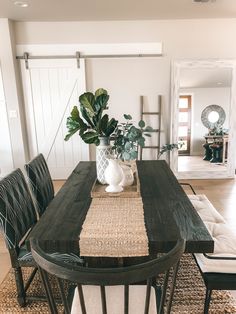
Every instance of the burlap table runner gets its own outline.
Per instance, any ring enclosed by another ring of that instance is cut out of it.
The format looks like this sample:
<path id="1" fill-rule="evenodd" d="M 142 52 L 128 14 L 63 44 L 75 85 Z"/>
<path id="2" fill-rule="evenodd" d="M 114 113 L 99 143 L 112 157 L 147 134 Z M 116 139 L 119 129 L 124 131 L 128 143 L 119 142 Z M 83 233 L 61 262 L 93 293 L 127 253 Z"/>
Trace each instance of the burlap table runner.
<path id="1" fill-rule="evenodd" d="M 148 239 L 145 226 L 143 204 L 141 198 L 116 198 L 110 197 L 108 198 L 95 198 L 93 199 L 83 224 L 79 242 L 81 256 L 122 257 L 145 256 L 149 255 L 148 244 Z"/>

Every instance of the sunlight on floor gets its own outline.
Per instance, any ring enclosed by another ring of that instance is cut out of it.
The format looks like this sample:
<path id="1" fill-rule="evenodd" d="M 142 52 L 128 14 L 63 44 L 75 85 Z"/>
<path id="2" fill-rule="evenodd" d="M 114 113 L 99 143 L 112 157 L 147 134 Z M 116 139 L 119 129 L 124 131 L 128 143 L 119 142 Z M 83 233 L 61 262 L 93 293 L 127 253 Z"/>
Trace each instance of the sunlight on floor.
<path id="1" fill-rule="evenodd" d="M 206 161 L 202 159 L 202 156 L 178 156 L 178 171 L 184 172 L 185 171 L 224 171 L 227 169 L 226 168 L 225 164 L 221 163 L 210 163 L 210 161 Z"/>

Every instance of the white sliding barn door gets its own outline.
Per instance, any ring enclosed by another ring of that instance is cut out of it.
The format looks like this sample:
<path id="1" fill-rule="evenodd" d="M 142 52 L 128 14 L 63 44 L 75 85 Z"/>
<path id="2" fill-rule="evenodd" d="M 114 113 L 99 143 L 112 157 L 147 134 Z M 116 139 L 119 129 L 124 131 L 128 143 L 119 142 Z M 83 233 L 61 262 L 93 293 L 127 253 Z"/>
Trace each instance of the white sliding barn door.
<path id="1" fill-rule="evenodd" d="M 85 72 L 83 59 L 78 70 L 76 61 L 72 59 L 44 59 L 42 60 L 29 60 L 29 69 L 25 68 L 24 60 L 21 63 L 21 69 L 24 93 L 29 149 L 31 159 L 39 153 L 42 153 L 47 161 L 51 175 L 53 179 L 66 179 L 80 160 L 89 160 L 89 146 L 82 141 L 77 133 L 67 142 L 63 141 L 67 132 L 66 125 L 66 119 L 69 115 L 74 105 L 78 105 L 78 98 L 81 93 L 85 92 Z"/>

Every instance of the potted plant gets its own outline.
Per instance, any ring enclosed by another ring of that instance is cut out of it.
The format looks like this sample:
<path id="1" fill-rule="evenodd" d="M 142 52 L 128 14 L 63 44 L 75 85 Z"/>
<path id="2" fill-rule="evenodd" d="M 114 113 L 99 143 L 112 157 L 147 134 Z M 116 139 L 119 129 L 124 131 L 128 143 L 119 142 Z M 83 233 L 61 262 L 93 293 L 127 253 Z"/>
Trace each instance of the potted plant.
<path id="1" fill-rule="evenodd" d="M 125 121 L 127 122 L 118 124 L 114 134 L 114 142 L 112 148 L 117 158 L 124 160 L 130 160 L 138 158 L 138 146 L 143 147 L 145 146 L 145 136 L 151 137 L 150 131 L 151 132 L 154 130 L 150 126 L 146 126 L 144 121 L 140 120 L 138 124 L 139 127 L 134 126 L 132 122 L 132 116 L 128 114 L 124 114 Z"/>
<path id="2" fill-rule="evenodd" d="M 109 137 L 114 131 L 117 125 L 118 121 L 113 118 L 109 119 L 108 115 L 106 114 L 103 115 L 103 111 L 108 109 L 107 102 L 108 104 L 109 96 L 105 89 L 99 88 L 95 93 L 87 92 L 79 96 L 79 108 L 75 105 L 70 115 L 67 119 L 67 123 L 68 133 L 65 138 L 66 142 L 69 138 L 79 130 L 79 134 L 85 143 L 99 145 L 100 143 L 99 137 Z"/>
<path id="3" fill-rule="evenodd" d="M 108 114 L 103 114 L 108 108 L 107 103 L 108 105 L 109 95 L 105 89 L 99 88 L 101 89 L 96 90 L 94 94 L 90 92 L 83 93 L 79 98 L 79 108 L 75 105 L 70 115 L 67 119 L 66 125 L 68 130 L 68 134 L 64 137 L 67 142 L 76 132 L 78 132 L 83 141 L 88 144 L 95 144 L 97 147 L 96 158 L 97 176 L 99 181 L 104 184 L 105 182 L 104 171 L 108 163 L 105 158 L 107 154 L 111 154 L 111 149 L 109 145 L 109 136 L 113 133 L 117 126 L 118 121 L 113 118 L 109 119 Z"/>
<path id="4" fill-rule="evenodd" d="M 113 135 L 113 143 L 112 148 L 114 155 L 117 160 L 128 161 L 133 160 L 138 158 L 138 146 L 144 147 L 145 143 L 145 136 L 151 137 L 150 131 L 151 132 L 154 130 L 150 127 L 145 125 L 145 122 L 142 120 L 140 120 L 137 127 L 133 125 L 132 120 L 132 116 L 128 114 L 123 114 L 126 121 L 125 123 L 119 123 Z M 123 171 L 123 178 L 119 185 L 125 186 L 131 185 L 134 179 L 133 174 L 133 170 L 131 166 L 120 162 L 120 165 Z M 106 171 L 108 172 L 109 165 Z"/>

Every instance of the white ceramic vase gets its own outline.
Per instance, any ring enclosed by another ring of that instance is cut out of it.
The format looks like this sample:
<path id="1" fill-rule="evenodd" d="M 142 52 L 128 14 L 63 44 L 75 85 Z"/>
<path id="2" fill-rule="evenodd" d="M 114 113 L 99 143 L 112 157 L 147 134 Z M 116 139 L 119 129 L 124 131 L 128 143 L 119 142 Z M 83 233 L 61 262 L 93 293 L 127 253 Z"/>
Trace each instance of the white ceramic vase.
<path id="1" fill-rule="evenodd" d="M 122 169 L 123 174 L 123 178 L 121 182 L 120 181 L 119 185 L 123 186 L 123 187 L 132 185 L 134 181 L 134 177 L 132 168 L 130 168 L 132 167 L 121 163 L 120 165 Z"/>
<path id="2" fill-rule="evenodd" d="M 112 153 L 112 149 L 110 145 L 109 144 L 109 138 L 107 137 L 99 137 L 100 142 L 99 146 L 96 147 L 96 163 L 97 177 L 98 181 L 102 184 L 106 184 L 106 182 L 104 174 L 106 167 L 107 169 L 108 163 L 108 159 L 107 159 Z"/>
<path id="3" fill-rule="evenodd" d="M 123 172 L 119 163 L 117 159 L 107 159 L 108 161 L 108 165 L 105 171 L 104 176 L 105 174 L 105 179 L 108 184 L 108 185 L 105 190 L 107 191 L 105 192 L 111 192 L 115 193 L 123 191 L 123 187 L 119 185 L 119 184 L 123 178 Z"/>

